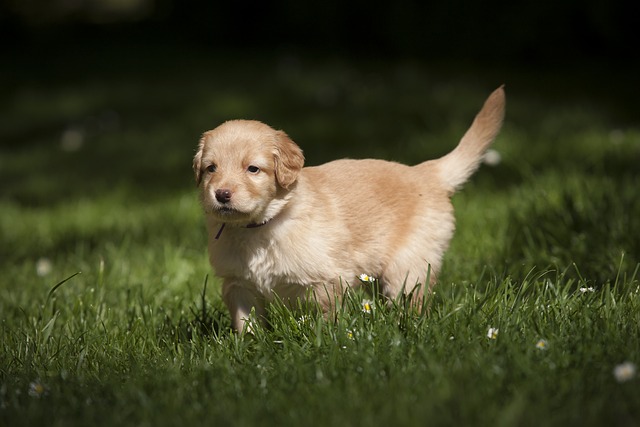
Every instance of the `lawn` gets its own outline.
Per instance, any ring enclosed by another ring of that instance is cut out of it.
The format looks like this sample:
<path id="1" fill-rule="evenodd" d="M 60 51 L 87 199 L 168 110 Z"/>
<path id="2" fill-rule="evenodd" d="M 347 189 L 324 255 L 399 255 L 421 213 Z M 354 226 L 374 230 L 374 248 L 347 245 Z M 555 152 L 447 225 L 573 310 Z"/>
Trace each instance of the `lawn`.
<path id="1" fill-rule="evenodd" d="M 127 50 L 73 51 L 53 54 L 46 74 L 29 55 L 20 56 L 2 71 L 0 138 L 0 426 L 139 425 L 351 425 L 630 426 L 640 424 L 639 379 L 634 370 L 640 362 L 640 179 L 640 123 L 634 114 L 638 92 L 635 72 L 624 68 L 605 69 L 591 64 L 565 65 L 558 70 L 427 61 L 318 58 L 285 52 L 254 55 L 250 62 L 234 54 L 216 55 L 134 46 Z M 367 293 L 351 293 L 333 319 L 271 307 L 272 326 L 241 337 L 231 333 L 218 282 L 207 263 L 205 231 L 190 167 L 199 133 L 231 118 L 256 118 L 283 129 L 304 149 L 309 165 L 340 157 L 375 157 L 411 163 L 439 156 L 453 148 L 489 92 L 505 82 L 508 102 L 506 123 L 494 147 L 501 161 L 481 169 L 455 198 L 457 229 L 435 292 L 422 316 L 405 310 L 401 299 L 390 306 L 374 301 L 370 310 L 362 309 Z"/>

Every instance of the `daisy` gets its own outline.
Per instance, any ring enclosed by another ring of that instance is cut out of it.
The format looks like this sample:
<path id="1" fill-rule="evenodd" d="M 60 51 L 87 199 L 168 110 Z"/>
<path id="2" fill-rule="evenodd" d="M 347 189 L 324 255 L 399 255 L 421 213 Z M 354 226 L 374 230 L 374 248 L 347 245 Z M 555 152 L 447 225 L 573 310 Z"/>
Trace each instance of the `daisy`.
<path id="1" fill-rule="evenodd" d="M 500 329 L 491 327 L 488 329 L 487 336 L 488 338 L 493 340 L 497 339 L 497 338 L 499 330 Z"/>
<path id="2" fill-rule="evenodd" d="M 500 153 L 497 151 L 493 149 L 488 149 L 483 157 L 483 162 L 489 166 L 496 166 L 500 164 L 502 159 Z"/>
<path id="3" fill-rule="evenodd" d="M 589 293 L 595 292 L 595 289 L 592 287 L 582 287 L 578 290 L 582 293 L 584 293 L 591 292 Z"/>
<path id="4" fill-rule="evenodd" d="M 636 365 L 628 361 L 623 363 L 616 366 L 613 371 L 614 376 L 616 380 L 620 383 L 628 381 L 632 379 L 636 376 Z"/>
<path id="5" fill-rule="evenodd" d="M 366 299 L 364 300 L 363 300 L 361 304 L 362 306 L 362 311 L 365 313 L 371 313 L 373 309 L 373 301 Z"/>
<path id="6" fill-rule="evenodd" d="M 39 398 L 45 395 L 47 391 L 45 385 L 38 380 L 32 381 L 29 385 L 28 395 L 32 397 Z"/>
<path id="7" fill-rule="evenodd" d="M 52 262 L 48 258 L 44 257 L 37 259 L 36 266 L 36 272 L 38 276 L 43 277 L 48 275 L 52 272 L 53 266 Z"/>
<path id="8" fill-rule="evenodd" d="M 376 280 L 375 278 L 366 274 L 360 274 L 362 275 L 358 276 L 359 280 L 363 282 L 367 282 L 372 283 Z"/>
<path id="9" fill-rule="evenodd" d="M 312 320 L 312 317 L 307 315 L 302 315 L 297 321 L 298 325 L 301 326 L 306 324 L 310 324 Z"/>
<path id="10" fill-rule="evenodd" d="M 548 348 L 548 343 L 545 339 L 541 339 L 537 341 L 536 345 L 535 345 L 537 349 L 542 350 L 547 350 Z"/>

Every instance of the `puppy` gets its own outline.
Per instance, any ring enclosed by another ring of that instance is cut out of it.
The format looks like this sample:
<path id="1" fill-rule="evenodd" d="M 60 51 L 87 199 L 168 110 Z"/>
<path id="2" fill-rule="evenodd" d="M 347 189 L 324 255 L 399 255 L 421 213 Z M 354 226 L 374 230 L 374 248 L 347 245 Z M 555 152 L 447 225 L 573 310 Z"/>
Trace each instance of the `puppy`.
<path id="1" fill-rule="evenodd" d="M 358 275 L 365 273 L 378 279 L 381 293 L 388 298 L 411 293 L 415 301 L 421 299 L 424 287 L 433 287 L 454 230 L 454 216 L 450 197 L 476 170 L 486 150 L 501 129 L 506 99 L 501 86 L 491 94 L 456 148 L 444 157 L 411 166 L 380 160 L 339 160 L 313 167 L 304 167 L 303 152 L 286 134 L 258 121 L 240 120 L 229 121 L 203 134 L 193 161 L 193 167 L 206 219 L 209 258 L 216 275 L 223 279 L 223 298 L 230 312 L 233 328 L 242 332 L 253 310 L 258 319 L 264 320 L 266 304 L 277 297 L 289 305 L 296 305 L 298 301 L 313 298 L 328 310 L 341 294 L 344 286 L 358 286 Z"/>

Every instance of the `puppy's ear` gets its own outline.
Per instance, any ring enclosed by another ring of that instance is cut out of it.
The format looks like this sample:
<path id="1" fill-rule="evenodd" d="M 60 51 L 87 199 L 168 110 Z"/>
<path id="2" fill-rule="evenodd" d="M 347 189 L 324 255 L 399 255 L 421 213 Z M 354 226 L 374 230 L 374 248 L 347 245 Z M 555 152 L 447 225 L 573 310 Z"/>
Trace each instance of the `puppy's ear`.
<path id="1" fill-rule="evenodd" d="M 202 163 L 201 165 L 202 159 L 203 151 L 205 140 L 205 135 L 203 134 L 199 142 L 197 151 L 194 157 L 193 162 L 193 170 L 194 172 L 196 185 L 199 186 L 201 182 L 202 178 Z"/>
<path id="2" fill-rule="evenodd" d="M 275 136 L 275 150 L 274 154 L 275 162 L 275 173 L 277 181 L 282 187 L 286 189 L 296 181 L 298 175 L 304 164 L 304 156 L 302 151 L 299 146 L 289 138 L 287 134 L 282 131 L 276 131 Z"/>

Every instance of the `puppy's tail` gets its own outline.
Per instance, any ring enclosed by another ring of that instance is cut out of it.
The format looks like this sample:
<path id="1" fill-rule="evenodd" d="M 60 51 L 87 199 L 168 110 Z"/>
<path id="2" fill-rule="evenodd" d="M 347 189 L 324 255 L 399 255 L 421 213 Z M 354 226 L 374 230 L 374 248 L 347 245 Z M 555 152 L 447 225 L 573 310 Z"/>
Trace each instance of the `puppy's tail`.
<path id="1" fill-rule="evenodd" d="M 479 166 L 485 152 L 499 132 L 503 122 L 505 107 L 505 97 L 504 86 L 501 86 L 492 93 L 485 102 L 482 108 L 475 118 L 471 126 L 467 131 L 456 148 L 450 153 L 435 161 L 438 175 L 447 189 L 452 192 L 460 188 L 475 171 Z"/>

